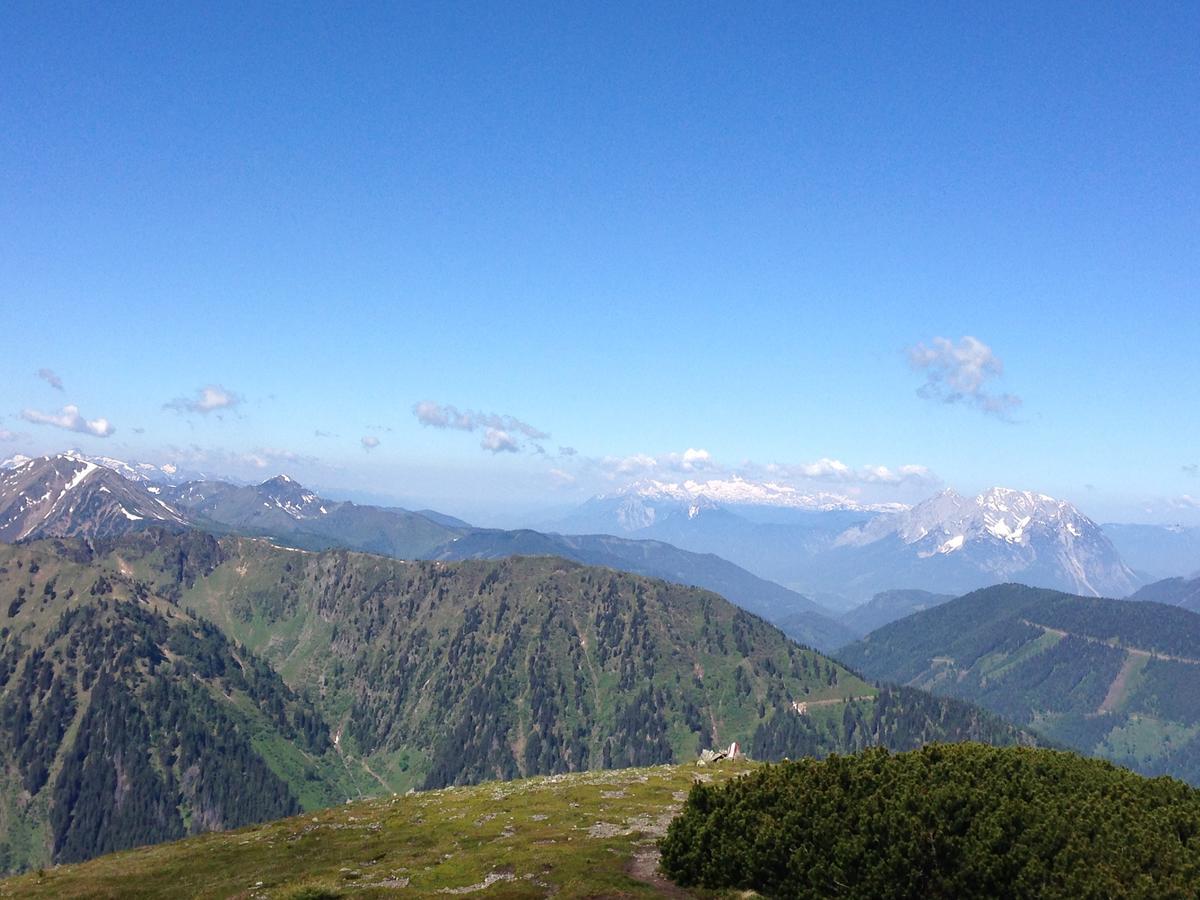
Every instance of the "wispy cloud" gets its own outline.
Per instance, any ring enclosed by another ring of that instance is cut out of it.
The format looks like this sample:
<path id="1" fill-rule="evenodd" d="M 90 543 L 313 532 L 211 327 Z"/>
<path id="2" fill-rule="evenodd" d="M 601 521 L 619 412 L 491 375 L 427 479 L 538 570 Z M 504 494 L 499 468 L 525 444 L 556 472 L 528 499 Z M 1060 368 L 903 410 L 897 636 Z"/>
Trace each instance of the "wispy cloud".
<path id="1" fill-rule="evenodd" d="M 548 433 L 510 415 L 478 412 L 469 410 L 461 411 L 452 405 L 424 401 L 415 404 L 412 411 L 419 423 L 429 427 L 470 432 L 483 431 L 480 447 L 493 453 L 516 452 L 522 448 L 525 440 L 544 440 L 550 437 Z"/>
<path id="2" fill-rule="evenodd" d="M 12 442 L 23 438 L 23 435 L 17 433 L 5 428 L 0 427 L 0 441 L 7 442 Z"/>
<path id="3" fill-rule="evenodd" d="M 64 390 L 63 382 L 59 376 L 52 370 L 48 368 L 41 368 L 35 373 L 38 378 L 46 382 L 53 388 L 60 391 Z"/>
<path id="4" fill-rule="evenodd" d="M 238 406 L 243 400 L 239 394 L 216 384 L 211 384 L 197 390 L 195 396 L 176 398 L 164 404 L 164 408 L 171 409 L 181 413 L 190 413 L 207 414 L 218 411 L 231 410 Z"/>
<path id="5" fill-rule="evenodd" d="M 98 437 L 107 437 L 115 433 L 115 429 L 106 418 L 87 419 L 81 415 L 77 406 L 66 404 L 59 413 L 46 413 L 31 409 L 22 410 L 22 418 L 28 422 L 52 426 L 79 433 L 89 434 Z"/>
<path id="6" fill-rule="evenodd" d="M 232 455 L 235 460 L 258 469 L 262 469 L 283 464 L 296 465 L 313 465 L 319 463 L 316 458 L 283 448 L 259 447 L 250 452 Z"/>
<path id="7" fill-rule="evenodd" d="M 1188 476 L 1195 477 L 1200 473 L 1200 465 L 1196 464 L 1186 464 L 1181 467 L 1182 472 Z"/>
<path id="8" fill-rule="evenodd" d="M 374 436 L 369 435 L 361 437 L 361 444 L 364 450 L 369 452 L 380 445 L 380 439 Z"/>
<path id="9" fill-rule="evenodd" d="M 916 393 L 923 398 L 950 404 L 962 404 L 971 406 L 985 413 L 1007 420 L 1022 402 L 1017 395 L 992 391 L 991 383 L 1003 375 L 1003 363 L 988 345 L 972 336 L 965 336 L 956 343 L 944 337 L 935 337 L 928 344 L 920 343 L 908 349 L 907 356 L 911 368 L 926 378 Z"/>
<path id="10" fill-rule="evenodd" d="M 548 473 L 552 483 L 556 487 L 569 487 L 574 485 L 577 480 L 576 476 L 571 473 L 559 468 L 551 468 Z"/>

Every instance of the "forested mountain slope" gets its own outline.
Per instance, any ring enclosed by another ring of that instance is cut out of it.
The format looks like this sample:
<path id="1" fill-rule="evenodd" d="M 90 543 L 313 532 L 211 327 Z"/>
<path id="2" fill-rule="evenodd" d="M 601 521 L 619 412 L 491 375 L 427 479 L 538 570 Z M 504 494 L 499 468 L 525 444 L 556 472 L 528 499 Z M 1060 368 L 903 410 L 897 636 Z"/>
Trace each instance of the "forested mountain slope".
<path id="1" fill-rule="evenodd" d="M 829 612 L 804 596 L 760 577 L 712 553 L 694 553 L 657 540 L 633 540 L 605 535 L 573 535 L 549 534 L 527 530 L 474 530 L 434 550 L 429 556 L 442 560 L 497 559 L 514 555 L 555 555 L 590 565 L 604 566 L 714 591 L 739 606 L 770 621 L 796 641 L 828 653 L 859 635 L 830 616 Z"/>
<path id="2" fill-rule="evenodd" d="M 1029 739 L 1006 725 L 981 721 L 978 711 L 918 695 L 879 691 L 827 657 L 794 644 L 777 629 L 710 592 L 548 557 L 454 563 L 408 562 L 342 551 L 312 553 L 282 549 L 259 540 L 147 532 L 104 549 L 105 558 L 119 558 L 157 591 L 209 620 L 271 662 L 294 689 L 314 692 L 342 752 L 365 760 L 381 783 L 396 789 L 593 768 L 691 759 L 700 749 L 737 740 L 750 748 L 763 726 L 775 728 L 771 751 L 826 753 L 881 741 L 978 738 L 1003 742 Z"/>
<path id="3" fill-rule="evenodd" d="M 1003 585 L 981 590 L 883 627 L 842 651 L 842 659 L 869 675 L 968 700 L 1086 753 L 1107 757 L 1146 774 L 1171 774 L 1200 785 L 1200 614 L 1155 603 L 1086 598 L 1018 585 Z"/>
<path id="4" fill-rule="evenodd" d="M 8 597 L 0 669 L 1 850 L 9 868 L 88 856 L 121 847 L 241 824 L 368 794 L 539 774 L 691 760 L 700 749 L 738 741 L 761 759 L 844 751 L 877 744 L 904 749 L 931 740 L 1033 741 L 1032 737 L 972 707 L 907 689 L 879 689 L 823 655 L 791 642 L 778 629 L 706 591 L 548 557 L 455 563 L 410 562 L 343 551 L 315 553 L 279 548 L 264 540 L 150 530 L 104 542 L 53 539 L 0 547 L 0 597 Z"/>
<path id="5" fill-rule="evenodd" d="M 345 771 L 333 752 L 326 724 L 312 705 L 282 682 L 269 665 L 206 622 L 198 621 L 153 592 L 143 582 L 123 576 L 119 554 L 97 565 L 82 543 L 49 541 L 0 548 L 0 870 L 87 858 L 100 853 L 212 829 L 234 827 L 338 801 L 350 795 Z"/>

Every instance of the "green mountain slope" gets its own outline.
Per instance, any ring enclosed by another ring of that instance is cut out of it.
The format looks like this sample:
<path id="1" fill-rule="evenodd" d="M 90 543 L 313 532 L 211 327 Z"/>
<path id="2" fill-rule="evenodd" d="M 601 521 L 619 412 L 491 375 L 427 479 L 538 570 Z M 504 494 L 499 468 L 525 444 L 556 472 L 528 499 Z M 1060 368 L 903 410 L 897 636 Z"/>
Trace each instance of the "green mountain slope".
<path id="1" fill-rule="evenodd" d="M 332 804 L 349 797 L 531 775 L 688 761 L 701 749 L 737 741 L 763 759 L 850 750 L 877 744 L 903 749 L 930 740 L 1030 741 L 1031 737 L 968 706 L 909 690 L 879 689 L 828 658 L 790 641 L 775 628 L 709 592 L 549 557 L 455 563 L 409 562 L 342 551 L 318 553 L 283 549 L 262 540 L 152 530 L 103 542 L 47 540 L 0 548 L 0 597 L 9 596 L 0 667 L 0 850 L 9 868 L 89 857 L 97 853 Z"/>
<path id="2" fill-rule="evenodd" d="M 779 627 L 792 639 L 826 653 L 865 633 L 853 631 L 832 618 L 829 612 L 803 595 L 756 576 L 719 556 L 686 551 L 660 541 L 627 539 L 605 535 L 572 535 L 548 534 L 529 530 L 474 530 L 436 549 L 428 557 L 441 560 L 498 559 L 515 555 L 559 556 L 592 566 L 603 566 L 710 590 Z"/>
<path id="3" fill-rule="evenodd" d="M 1200 784 L 1200 614 L 1155 603 L 1085 598 L 1015 585 L 1003 585 L 976 592 L 879 629 L 841 652 L 842 658 L 865 673 L 973 702 L 1069 746 L 1122 763 L 1146 774 L 1169 774 Z"/>
<path id="4" fill-rule="evenodd" d="M 762 725 L 782 730 L 759 755 L 833 752 L 916 734 L 926 739 L 978 737 L 978 711 L 927 698 L 899 701 L 892 691 L 878 701 L 879 690 L 827 657 L 793 643 L 774 627 L 707 591 L 549 557 L 451 563 L 403 561 L 342 551 L 315 553 L 281 549 L 259 540 L 147 533 L 105 548 L 105 559 L 118 558 L 157 592 L 214 623 L 235 640 L 266 658 L 295 690 L 311 693 L 328 720 L 337 749 L 348 759 L 361 760 L 384 791 L 538 774 L 688 760 L 704 747 L 754 743 Z M 1026 738 L 1004 725 L 991 736 L 1003 743 Z"/>
<path id="5" fill-rule="evenodd" d="M 190 616 L 127 575 L 118 555 L 99 563 L 77 542 L 46 541 L 0 547 L 0 870 L 88 858 L 99 853 L 211 829 L 233 827 L 339 801 L 346 796 L 346 775 L 331 747 L 327 726 L 312 705 L 285 685 L 263 660 L 230 642 L 217 628 Z"/>

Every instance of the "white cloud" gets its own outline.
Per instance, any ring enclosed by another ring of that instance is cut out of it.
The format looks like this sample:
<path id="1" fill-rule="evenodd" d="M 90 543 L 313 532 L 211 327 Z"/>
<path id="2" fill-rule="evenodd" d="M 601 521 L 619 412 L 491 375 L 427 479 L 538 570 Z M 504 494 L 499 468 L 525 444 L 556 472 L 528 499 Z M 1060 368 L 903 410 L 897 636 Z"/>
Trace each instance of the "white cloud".
<path id="1" fill-rule="evenodd" d="M 88 420 L 81 416 L 77 407 L 73 405 L 65 405 L 59 413 L 45 413 L 30 409 L 23 410 L 22 418 L 31 423 L 49 425 L 71 431 L 102 437 L 109 437 L 115 430 L 105 417 Z"/>
<path id="2" fill-rule="evenodd" d="M 41 368 L 36 372 L 36 376 L 47 383 L 56 390 L 63 391 L 64 387 L 61 378 L 52 370 L 48 368 Z"/>
<path id="3" fill-rule="evenodd" d="M 624 457 L 606 457 L 598 461 L 600 468 L 612 474 L 621 475 L 634 475 L 639 477 L 705 471 L 718 468 L 709 452 L 704 449 L 689 448 L 681 452 L 673 452 L 654 456 L 639 453 Z"/>
<path id="4" fill-rule="evenodd" d="M 21 438 L 21 435 L 5 428 L 0 427 L 0 441 L 9 442 L 15 441 Z"/>
<path id="5" fill-rule="evenodd" d="M 207 414 L 215 411 L 230 410 L 242 403 L 242 397 L 238 394 L 219 385 L 211 384 L 198 389 L 194 397 L 179 397 L 164 404 L 164 408 L 172 409 L 182 413 L 192 413 Z"/>
<path id="6" fill-rule="evenodd" d="M 481 448 L 494 453 L 520 451 L 526 440 L 537 441 L 549 438 L 549 434 L 521 420 L 509 415 L 471 411 L 461 411 L 452 405 L 424 401 L 414 404 L 412 411 L 419 423 L 427 427 L 474 432 L 481 429 L 484 433 L 480 443 Z M 544 449 L 533 443 L 532 448 L 535 453 L 544 454 Z"/>
<path id="7" fill-rule="evenodd" d="M 1021 403 L 1021 399 L 1014 394 L 993 392 L 989 387 L 989 383 L 1003 375 L 1003 363 L 990 347 L 972 336 L 964 336 L 957 344 L 945 337 L 936 337 L 928 344 L 920 343 L 906 351 L 911 368 L 925 376 L 925 381 L 918 389 L 918 396 L 950 404 L 961 403 L 973 406 L 982 412 L 1006 419 Z"/>
<path id="8" fill-rule="evenodd" d="M 759 467 L 751 463 L 746 465 L 746 470 L 752 472 L 760 469 L 770 476 L 783 478 L 792 482 L 807 480 L 855 484 L 898 484 L 909 481 L 921 481 L 932 482 L 936 480 L 928 468 L 920 465 L 908 464 L 892 468 L 882 465 L 871 464 L 853 467 L 837 459 L 822 458 L 813 462 L 794 464 L 780 464 L 774 463 Z"/>
<path id="9" fill-rule="evenodd" d="M 374 436 L 367 435 L 361 438 L 361 444 L 365 451 L 369 451 L 379 446 L 380 444 L 380 439 Z"/>
<path id="10" fill-rule="evenodd" d="M 508 452 L 516 452 L 521 448 L 518 443 L 506 430 L 488 427 L 485 432 L 480 444 L 480 447 L 493 453 Z"/>

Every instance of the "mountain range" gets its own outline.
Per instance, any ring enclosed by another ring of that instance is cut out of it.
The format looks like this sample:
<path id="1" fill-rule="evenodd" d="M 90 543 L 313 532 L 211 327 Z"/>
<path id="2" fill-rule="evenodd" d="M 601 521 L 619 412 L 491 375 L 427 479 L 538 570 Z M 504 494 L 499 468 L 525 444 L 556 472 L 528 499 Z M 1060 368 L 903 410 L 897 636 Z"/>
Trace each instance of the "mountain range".
<path id="1" fill-rule="evenodd" d="M 165 483 L 160 468 L 106 459 L 107 466 L 72 453 L 26 461 L 0 473 L 0 534 L 8 539 L 54 534 L 119 534 L 155 523 L 264 536 L 301 549 L 347 548 L 408 559 L 497 558 L 515 553 L 549 554 L 708 588 L 773 621 L 795 639 L 828 651 L 905 612 L 898 590 L 954 596 L 1007 579 L 1087 595 L 1127 596 L 1150 579 L 1124 563 L 1108 534 L 1152 543 L 1145 526 L 1099 526 L 1070 503 L 1032 492 L 994 488 L 971 499 L 947 490 L 913 507 L 863 505 L 834 495 L 800 495 L 737 480 L 669 484 L 648 481 L 618 495 L 593 499 L 548 531 L 479 529 L 446 514 L 329 500 L 282 474 L 254 486 L 212 480 Z M 1175 559 L 1186 559 L 1192 536 L 1175 528 Z"/>
<path id="2" fill-rule="evenodd" d="M 0 597 L 9 598 L 0 637 L 0 857 L 8 870 L 57 862 L 330 805 L 349 797 L 521 776 L 694 759 L 699 749 L 738 741 L 761 758 L 842 752 L 876 744 L 903 749 L 936 739 L 1032 743 L 1036 738 L 964 703 L 912 690 L 876 686 L 711 592 L 554 558 L 410 562 L 336 549 L 319 553 L 278 547 L 263 539 L 153 528 L 110 538 L 50 538 L 0 545 Z"/>
<path id="3" fill-rule="evenodd" d="M 570 537 L 524 530 L 506 531 L 473 528 L 460 520 L 430 511 L 421 512 L 323 499 L 284 474 L 255 485 L 238 485 L 212 480 L 166 486 L 123 477 L 115 470 L 75 455 L 61 455 L 27 460 L 0 474 L 0 524 L 12 519 L 11 527 L 0 534 L 12 540 L 65 535 L 111 537 L 157 525 L 268 537 L 292 548 L 317 550 L 343 548 L 407 559 L 441 559 L 498 558 L 515 554 L 560 556 L 591 565 L 599 565 L 710 589 L 781 626 L 795 640 L 828 651 L 857 636 L 826 611 L 804 596 L 755 575 L 715 555 L 687 552 L 660 541 L 633 540 L 601 535 Z"/>
<path id="4" fill-rule="evenodd" d="M 1144 580 L 1124 563 L 1105 530 L 1068 502 L 1032 492 L 995 487 L 971 499 L 949 489 L 913 507 L 864 505 L 828 496 L 793 505 L 729 503 L 705 493 L 701 483 L 681 493 L 677 486 L 648 483 L 611 497 L 594 498 L 556 526 L 565 531 L 587 529 L 662 540 L 695 552 L 712 552 L 833 608 L 849 610 L 883 591 L 909 588 L 954 595 L 1009 579 L 1088 595 L 1127 596 Z"/>

